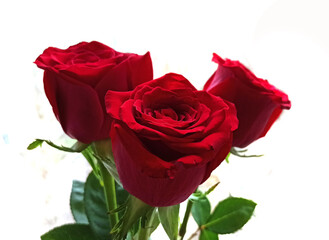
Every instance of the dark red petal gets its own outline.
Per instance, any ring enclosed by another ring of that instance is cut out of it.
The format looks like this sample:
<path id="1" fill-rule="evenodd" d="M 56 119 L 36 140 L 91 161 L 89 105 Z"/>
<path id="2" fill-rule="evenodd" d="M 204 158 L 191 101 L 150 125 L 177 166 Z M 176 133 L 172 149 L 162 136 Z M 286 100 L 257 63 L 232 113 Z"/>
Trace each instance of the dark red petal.
<path id="1" fill-rule="evenodd" d="M 223 130 L 225 131 L 221 132 L 217 132 L 204 137 L 204 138 L 199 141 L 191 142 L 185 142 L 187 143 L 182 142 L 178 142 L 174 143 L 172 142 L 165 143 L 168 145 L 173 149 L 176 151 L 187 154 L 200 154 L 207 151 L 214 151 L 215 149 L 215 153 L 217 152 L 219 147 L 217 146 L 221 146 L 221 144 L 223 138 L 226 142 L 227 135 L 231 132 Z M 206 161 L 205 158 L 204 161 Z"/>
<path id="2" fill-rule="evenodd" d="M 130 78 L 128 81 L 128 89 L 126 90 L 132 90 L 137 86 L 145 82 L 147 82 L 153 79 L 153 69 L 151 57 L 149 52 L 146 53 L 146 54 L 142 56 L 138 55 L 135 55 L 128 58 L 128 69 L 130 74 Z"/>
<path id="3" fill-rule="evenodd" d="M 129 58 L 122 62 L 118 64 L 113 68 L 109 70 L 109 69 L 104 73 L 96 88 L 99 93 L 102 90 L 126 91 L 130 91 L 134 89 L 138 84 L 146 82 L 152 80 L 153 76 L 152 63 L 149 54 L 142 56 L 132 54 Z M 141 74 L 140 70 L 145 74 Z"/>
<path id="4" fill-rule="evenodd" d="M 167 143 L 171 148 L 182 153 L 199 154 L 203 154 L 204 162 L 206 162 L 213 159 L 216 154 L 222 150 L 222 146 L 226 145 L 227 143 L 231 144 L 231 138 L 232 132 L 236 129 L 238 121 L 237 121 L 235 108 L 232 104 L 228 109 L 220 111 L 213 113 L 210 117 L 208 126 L 211 126 L 203 132 L 203 136 L 200 140 L 196 140 L 192 142 L 173 142 Z M 204 154 L 205 151 L 208 154 Z"/>
<path id="5" fill-rule="evenodd" d="M 128 130 L 124 128 L 119 124 L 115 124 L 111 131 L 113 153 L 120 179 L 125 189 L 131 194 L 152 206 L 168 206 L 177 204 L 187 199 L 193 193 L 204 177 L 206 165 L 202 166 L 186 168 L 181 164 L 177 162 L 176 166 L 171 163 L 162 160 L 157 157 L 146 150 L 138 138 Z"/>
<path id="6" fill-rule="evenodd" d="M 129 129 L 120 125 L 116 121 L 111 131 L 111 135 L 114 155 L 116 163 L 124 165 L 130 163 L 133 165 L 134 169 L 138 168 L 138 171 L 143 172 L 151 177 L 156 178 L 161 178 L 168 177 L 172 175 L 171 171 L 173 171 L 174 165 L 171 163 L 164 161 L 146 150 L 139 138 Z M 123 154 L 127 155 L 127 158 L 123 158 Z M 121 167 L 117 165 L 118 169 Z"/>
<path id="7" fill-rule="evenodd" d="M 220 152 L 219 150 L 216 156 L 215 156 L 213 160 L 208 162 L 207 164 L 206 171 L 204 177 L 202 181 L 203 182 L 207 180 L 211 174 L 211 172 L 215 169 L 221 164 L 228 154 L 229 153 L 232 146 L 232 134 L 231 132 L 230 137 L 226 137 L 226 141 L 223 141 L 221 147 Z"/>
<path id="8" fill-rule="evenodd" d="M 238 61 L 225 60 L 221 59 L 218 55 L 214 54 L 213 60 L 219 64 L 216 72 L 211 77 L 205 85 L 204 89 L 213 94 L 229 101 L 235 104 L 239 121 L 239 128 L 234 132 L 233 145 L 242 148 L 247 146 L 251 143 L 259 138 L 264 136 L 282 112 L 282 109 L 288 109 L 292 106 L 287 95 L 270 84 L 265 80 L 256 77 L 251 71 Z"/>
<path id="9" fill-rule="evenodd" d="M 235 103 L 238 113 L 239 125 L 238 129 L 234 132 L 233 145 L 242 148 L 248 146 L 252 142 L 265 135 L 271 126 L 280 114 L 282 110 L 279 105 L 270 98 L 268 96 L 255 93 L 253 95 L 251 91 L 243 93 L 244 96 L 241 100 L 236 98 Z"/>
<path id="10" fill-rule="evenodd" d="M 211 77 L 206 83 L 203 89 L 209 92 L 214 92 L 214 88 L 215 90 L 218 86 L 220 84 L 227 79 L 230 78 L 234 77 L 234 73 L 232 72 L 230 68 L 228 68 L 221 66 L 226 62 L 216 54 L 214 52 L 213 57 L 213 61 L 219 64 L 217 69 Z"/>
<path id="11" fill-rule="evenodd" d="M 103 135 L 107 133 L 101 133 L 101 129 L 104 119 L 104 113 L 98 98 L 97 94 L 93 89 L 86 85 L 80 84 L 73 84 L 69 81 L 64 80 L 62 77 L 50 71 L 45 71 L 44 79 L 45 91 L 48 98 L 53 108 L 55 115 L 61 124 L 65 133 L 74 138 L 84 143 L 89 143 L 92 141 L 99 140 L 99 135 Z"/>
<path id="12" fill-rule="evenodd" d="M 129 98 L 131 93 L 129 92 L 124 92 L 112 91 L 108 90 L 105 96 L 105 104 L 107 113 L 111 115 L 111 117 L 115 118 L 116 119 L 120 119 L 120 108 L 124 102 L 126 102 Z"/>
<path id="13" fill-rule="evenodd" d="M 110 62 L 105 64 L 101 62 L 94 63 L 98 67 L 91 67 L 86 63 L 70 65 L 64 69 L 59 70 L 70 76 L 77 79 L 82 82 L 91 86 L 94 88 L 104 77 L 102 76 L 105 74 L 117 65 L 112 60 L 107 62 Z"/>
<path id="14" fill-rule="evenodd" d="M 104 98 L 107 92 L 110 90 L 113 92 L 116 91 L 121 92 L 125 92 L 129 91 L 128 83 L 129 79 L 129 73 L 127 68 L 127 64 L 123 63 L 111 69 L 106 70 L 102 76 L 101 76 L 100 80 L 96 86 L 94 87 L 102 101 L 104 107 L 105 101 L 104 103 Z"/>
<path id="15" fill-rule="evenodd" d="M 165 89 L 169 91 L 173 90 L 177 91 L 178 89 L 182 89 L 185 91 L 189 89 L 189 90 L 196 91 L 195 87 L 184 77 L 181 75 L 173 73 L 169 73 L 159 78 L 149 82 L 139 85 L 134 92 L 134 94 L 131 98 L 139 99 L 143 96 L 144 92 L 157 87 L 160 88 Z"/>
<path id="16" fill-rule="evenodd" d="M 135 117 L 136 121 L 149 125 L 149 124 L 158 125 L 163 127 L 167 126 L 169 127 L 184 128 L 184 129 L 189 127 L 193 121 L 182 121 L 176 120 L 173 118 L 178 118 L 177 114 L 174 110 L 170 108 L 158 110 L 154 110 L 147 108 L 144 107 L 142 101 L 137 99 L 134 103 L 134 107 L 136 111 Z M 169 118 L 168 115 L 173 115 Z"/>

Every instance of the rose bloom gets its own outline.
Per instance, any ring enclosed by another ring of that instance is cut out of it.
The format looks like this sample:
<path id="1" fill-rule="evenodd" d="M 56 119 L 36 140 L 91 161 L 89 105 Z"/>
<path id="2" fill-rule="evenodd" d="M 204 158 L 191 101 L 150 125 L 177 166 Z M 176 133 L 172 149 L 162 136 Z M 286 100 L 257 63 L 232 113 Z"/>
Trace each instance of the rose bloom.
<path id="1" fill-rule="evenodd" d="M 258 78 L 248 69 L 244 65 L 237 61 L 232 61 L 228 59 L 224 60 L 215 53 L 213 56 L 213 61 L 218 63 L 218 68 L 204 86 L 204 90 L 210 93 L 223 98 L 235 104 L 237 111 L 237 115 L 239 122 L 239 127 L 234 133 L 233 142 L 233 146 L 243 148 L 258 139 L 265 136 L 272 125 L 279 117 L 283 109 L 290 109 L 291 105 L 287 95 L 268 83 L 268 81 Z"/>
<path id="2" fill-rule="evenodd" d="M 46 95 L 53 109 L 55 115 L 67 135 L 84 143 L 89 143 L 93 141 L 104 139 L 109 137 L 110 125 L 110 118 L 107 114 L 105 108 L 104 97 L 108 89 L 119 91 L 126 91 L 134 89 L 137 85 L 153 79 L 153 72 L 151 59 L 149 52 L 142 56 L 135 54 L 118 52 L 107 46 L 98 42 L 94 41 L 89 43 L 85 42 L 72 46 L 65 50 L 51 47 L 47 48 L 35 61 L 38 67 L 44 69 L 44 86 Z"/>
<path id="3" fill-rule="evenodd" d="M 140 85 L 130 92 L 120 92 L 108 91 L 105 98 L 108 113 L 115 119 L 111 129 L 112 146 L 114 158 L 120 179 L 124 188 L 131 194 L 152 206 L 166 206 L 178 204 L 188 198 L 196 189 L 225 158 L 230 150 L 232 142 L 232 132 L 236 129 L 238 124 L 235 108 L 233 104 L 213 95 L 209 94 L 205 91 L 197 91 L 183 76 L 175 74 L 168 74 L 160 78 Z"/>

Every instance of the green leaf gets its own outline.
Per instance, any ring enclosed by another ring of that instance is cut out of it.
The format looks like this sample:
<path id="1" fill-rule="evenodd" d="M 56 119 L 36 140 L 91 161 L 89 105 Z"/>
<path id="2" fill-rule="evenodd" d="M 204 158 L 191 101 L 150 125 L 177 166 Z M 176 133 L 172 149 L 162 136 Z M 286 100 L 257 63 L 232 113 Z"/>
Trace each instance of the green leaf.
<path id="1" fill-rule="evenodd" d="M 53 229 L 41 236 L 41 240 L 95 240 L 95 238 L 91 230 L 89 225 L 83 224 L 68 224 Z"/>
<path id="2" fill-rule="evenodd" d="M 72 189 L 70 197 L 70 206 L 72 214 L 74 218 L 77 223 L 84 223 L 88 224 L 88 219 L 85 211 L 84 196 L 84 189 L 85 183 L 83 182 L 78 181 L 74 180 L 72 185 Z"/>
<path id="3" fill-rule="evenodd" d="M 257 204 L 253 202 L 253 201 L 241 198 L 230 197 L 218 203 L 215 209 L 207 221 L 202 227 L 207 229 L 218 234 L 226 234 L 235 232 L 243 227 L 248 221 L 251 217 Z"/>
<path id="4" fill-rule="evenodd" d="M 88 147 L 88 144 L 85 144 L 78 141 L 71 147 L 59 146 L 53 143 L 52 141 L 48 140 L 40 139 L 36 139 L 35 141 L 30 144 L 27 148 L 29 150 L 35 149 L 36 147 L 41 146 L 42 146 L 42 143 L 45 142 L 50 146 L 59 150 L 67 152 L 75 153 L 79 153 L 83 151 L 84 149 Z"/>
<path id="5" fill-rule="evenodd" d="M 32 150 L 38 147 L 39 145 L 41 147 L 44 140 L 38 139 L 35 140 L 35 141 L 30 144 L 29 145 L 27 148 L 28 150 Z"/>
<path id="6" fill-rule="evenodd" d="M 201 230 L 201 234 L 200 235 L 199 240 L 218 240 L 219 238 L 218 239 L 218 234 L 207 230 L 206 229 L 202 229 L 204 230 Z"/>
<path id="7" fill-rule="evenodd" d="M 90 226 L 92 230 L 99 240 L 107 240 L 112 239 L 110 235 L 111 230 L 109 220 L 107 213 L 107 209 L 106 205 L 104 192 L 103 188 L 100 184 L 98 179 L 95 176 L 93 172 L 88 176 L 86 183 L 85 182 L 84 195 L 85 209 Z"/>
<path id="8" fill-rule="evenodd" d="M 211 206 L 209 201 L 207 197 L 205 196 L 204 196 L 192 201 L 193 202 L 192 209 L 191 208 L 192 215 L 195 220 L 199 226 L 200 226 L 204 225 L 207 221 L 210 215 L 211 210 Z"/>
<path id="9" fill-rule="evenodd" d="M 158 209 L 160 221 L 170 240 L 176 240 L 178 236 L 179 213 L 179 209 L 180 205 L 178 204 L 179 205 L 175 205 L 167 207 L 159 207 Z"/>

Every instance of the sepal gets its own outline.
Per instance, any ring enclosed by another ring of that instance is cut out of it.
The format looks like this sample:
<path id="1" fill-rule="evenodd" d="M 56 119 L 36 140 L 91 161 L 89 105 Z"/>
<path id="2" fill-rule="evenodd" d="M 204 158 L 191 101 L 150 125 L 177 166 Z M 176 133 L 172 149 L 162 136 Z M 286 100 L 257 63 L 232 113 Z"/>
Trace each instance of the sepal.
<path id="1" fill-rule="evenodd" d="M 165 207 L 160 207 L 158 208 L 160 221 L 162 225 L 170 240 L 177 240 L 178 236 L 179 215 L 179 213 L 180 203 L 176 205 Z"/>
<path id="2" fill-rule="evenodd" d="M 104 140 L 96 141 L 91 144 L 91 146 L 93 150 L 94 157 L 103 164 L 103 165 L 115 180 L 117 183 L 121 185 L 121 184 L 117 170 L 114 160 L 111 141 L 110 139 L 106 139 Z"/>
<path id="3" fill-rule="evenodd" d="M 247 152 L 247 149 L 237 150 L 236 148 L 232 147 L 230 151 L 230 153 L 236 156 L 244 158 L 257 157 L 262 157 L 263 155 L 264 154 L 258 155 L 249 155 L 241 154 Z M 228 162 L 228 156 L 226 161 Z"/>
<path id="4" fill-rule="evenodd" d="M 145 218 L 149 213 L 149 212 L 154 210 L 154 207 L 151 206 L 147 204 L 135 197 L 131 195 L 130 195 L 127 200 L 125 204 L 124 213 L 120 220 L 119 221 L 113 228 L 111 232 L 112 236 L 113 236 L 113 240 L 124 240 L 128 233 L 141 218 Z M 120 206 L 121 210 L 123 210 L 122 206 Z"/>

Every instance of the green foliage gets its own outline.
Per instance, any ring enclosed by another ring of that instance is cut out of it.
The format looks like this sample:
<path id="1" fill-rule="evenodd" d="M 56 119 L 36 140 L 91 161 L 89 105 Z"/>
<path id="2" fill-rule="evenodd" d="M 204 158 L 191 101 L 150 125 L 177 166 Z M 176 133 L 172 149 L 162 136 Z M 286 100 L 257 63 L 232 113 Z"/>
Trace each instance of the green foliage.
<path id="1" fill-rule="evenodd" d="M 29 151 L 43 145 L 43 142 L 59 150 L 70 152 L 82 152 L 94 171 L 88 176 L 86 183 L 78 181 L 73 181 L 70 202 L 71 211 L 76 223 L 61 226 L 54 229 L 41 236 L 41 240 L 60 240 L 64 239 L 77 240 L 123 240 L 125 239 L 132 240 L 136 238 L 147 239 L 158 226 L 160 221 L 170 240 L 178 240 L 179 210 L 180 205 L 165 207 L 159 207 L 158 210 L 144 203 L 140 200 L 132 196 L 120 185 L 116 183 L 115 186 L 116 200 L 118 204 L 118 208 L 109 213 L 107 212 L 106 201 L 104 193 L 104 184 L 100 169 L 99 160 L 95 154 L 91 146 L 77 142 L 70 148 L 56 145 L 48 140 L 37 139 L 28 146 Z M 218 203 L 213 212 L 211 214 L 211 206 L 207 196 L 211 192 L 217 187 L 218 183 L 204 193 L 200 191 L 196 191 L 188 200 L 192 203 L 186 215 L 186 224 L 191 211 L 193 217 L 199 226 L 200 234 L 200 240 L 218 240 L 218 234 L 224 234 L 233 233 L 240 229 L 248 222 L 252 215 L 256 206 L 253 201 L 241 198 L 230 197 Z M 119 213 L 120 221 L 114 226 L 110 225 L 109 214 L 113 212 Z M 257 155 L 246 156 L 240 154 L 245 151 L 238 151 L 232 148 L 230 153 L 243 157 L 253 157 Z"/>
<path id="2" fill-rule="evenodd" d="M 116 190 L 117 203 L 119 206 L 122 205 L 127 201 L 129 194 L 122 186 L 116 183 L 115 182 Z"/>
<path id="3" fill-rule="evenodd" d="M 108 216 L 104 193 L 103 189 L 98 180 L 92 172 L 88 177 L 86 183 L 85 182 L 84 195 L 85 209 L 90 226 L 92 230 L 99 240 L 106 240 L 110 239 L 110 232 L 111 230 Z"/>
<path id="4" fill-rule="evenodd" d="M 29 145 L 27 148 L 28 150 L 32 150 L 38 147 L 39 145 L 41 148 L 43 141 L 44 143 L 44 140 L 38 139 L 35 140 L 35 141 L 30 144 Z"/>
<path id="5" fill-rule="evenodd" d="M 41 236 L 41 240 L 95 240 L 94 236 L 91 230 L 89 225 L 83 224 L 68 224 L 53 229 L 45 234 Z"/>
<path id="6" fill-rule="evenodd" d="M 70 206 L 72 214 L 74 218 L 77 223 L 83 223 L 87 224 L 89 223 L 88 220 L 85 210 L 84 199 L 84 189 L 85 185 L 84 182 L 82 182 L 74 180 L 72 185 L 72 189 L 70 197 Z"/>
<path id="7" fill-rule="evenodd" d="M 157 210 L 157 209 L 152 210 L 154 211 L 150 211 L 148 215 L 146 216 L 148 221 L 147 220 L 147 224 L 145 228 L 148 229 L 149 229 L 150 234 L 155 231 L 157 227 L 158 227 L 160 223 L 159 214 Z"/>
<path id="8" fill-rule="evenodd" d="M 224 234 L 233 233 L 242 228 L 248 221 L 251 217 L 257 204 L 253 202 L 253 201 L 241 198 L 230 197 L 218 203 L 210 217 L 208 218 L 207 223 L 202 226 L 202 228 L 205 228 L 210 231 L 214 232 L 218 234 Z"/>
<path id="9" fill-rule="evenodd" d="M 179 209 L 180 205 L 178 204 L 179 205 L 175 205 L 167 207 L 159 207 L 158 209 L 160 221 L 170 240 L 176 240 L 178 236 L 179 213 Z"/>
<path id="10" fill-rule="evenodd" d="M 209 201 L 207 197 L 205 195 L 201 197 L 200 197 L 191 201 L 193 201 L 192 210 L 191 208 L 192 215 L 194 219 L 197 223 L 200 227 L 201 226 L 206 223 L 210 215 L 211 210 L 211 206 Z"/>
<path id="11" fill-rule="evenodd" d="M 77 223 L 89 223 L 90 227 L 98 239 L 113 239 L 110 235 L 110 227 L 109 220 L 106 207 L 104 191 L 99 181 L 95 176 L 93 172 L 91 172 L 87 179 L 87 182 L 85 183 L 78 181 L 73 181 L 71 194 L 70 199 L 71 212 L 74 218 Z M 125 209 L 124 204 L 126 202 L 129 195 L 128 192 L 124 189 L 120 185 L 116 183 L 116 195 L 119 206 L 123 206 L 122 210 Z M 122 215 L 124 212 L 118 212 Z M 137 229 L 135 232 L 139 231 Z"/>
<path id="12" fill-rule="evenodd" d="M 39 146 L 41 147 L 43 143 L 44 142 L 45 142 L 50 146 L 59 150 L 67 152 L 75 153 L 79 153 L 89 146 L 87 145 L 89 144 L 84 144 L 78 141 L 71 147 L 59 146 L 53 143 L 52 141 L 48 140 L 40 139 L 36 139 L 35 141 L 30 144 L 29 145 L 27 148 L 28 150 L 32 150 L 38 147 Z"/>
<path id="13" fill-rule="evenodd" d="M 124 213 L 117 224 L 114 226 L 111 232 L 113 235 L 113 239 L 116 240 L 120 240 L 125 239 L 126 235 L 133 237 L 139 230 L 141 226 L 141 218 L 145 218 L 147 215 L 149 211 L 153 211 L 154 207 L 148 205 L 137 198 L 131 195 L 130 194 L 125 204 L 123 206 L 125 207 L 119 207 L 119 209 L 124 210 Z"/>
<path id="14" fill-rule="evenodd" d="M 218 240 L 218 234 L 207 230 L 206 229 L 202 229 L 200 235 L 199 240 Z"/>

